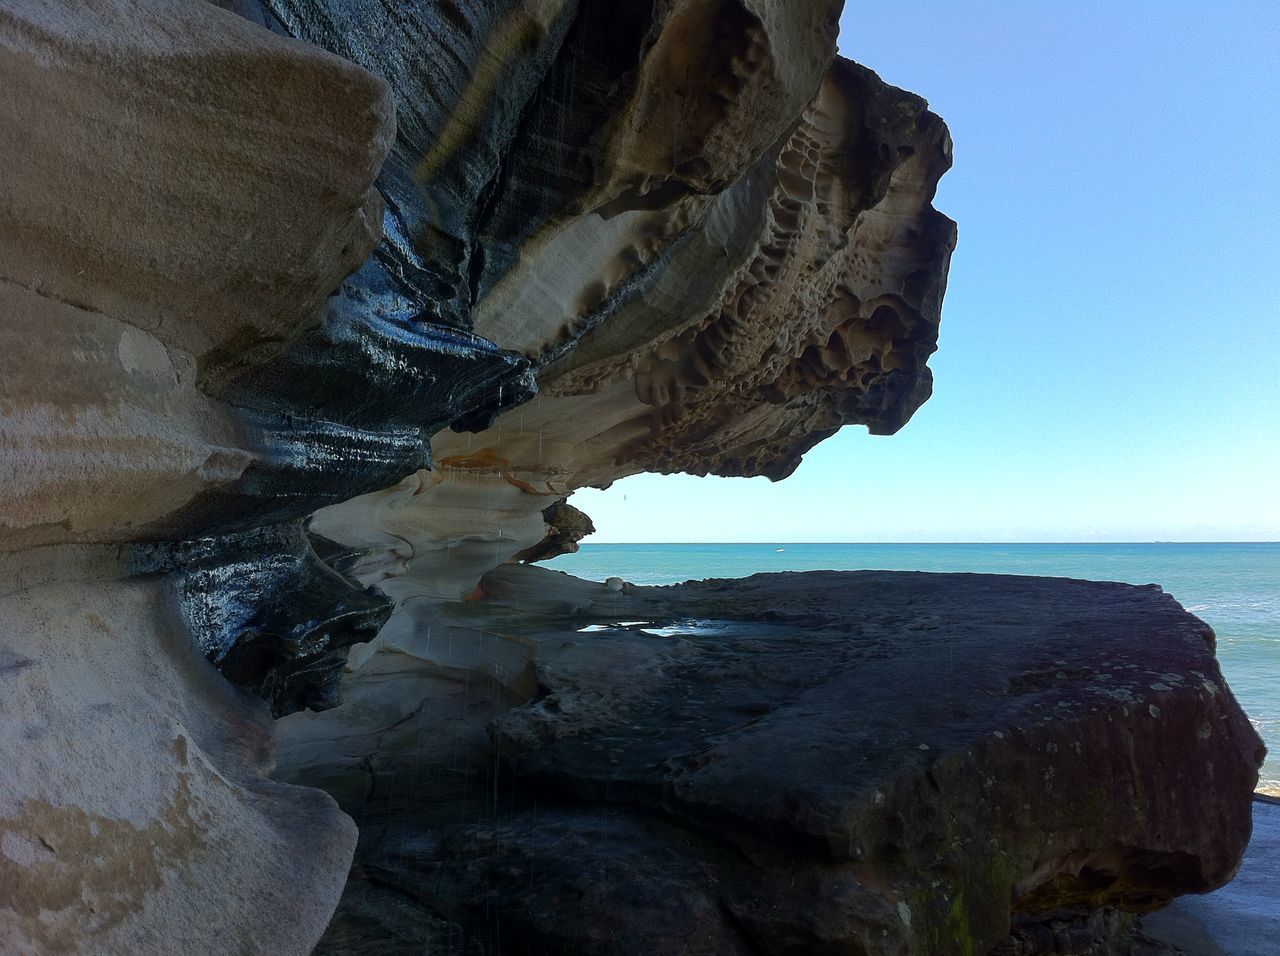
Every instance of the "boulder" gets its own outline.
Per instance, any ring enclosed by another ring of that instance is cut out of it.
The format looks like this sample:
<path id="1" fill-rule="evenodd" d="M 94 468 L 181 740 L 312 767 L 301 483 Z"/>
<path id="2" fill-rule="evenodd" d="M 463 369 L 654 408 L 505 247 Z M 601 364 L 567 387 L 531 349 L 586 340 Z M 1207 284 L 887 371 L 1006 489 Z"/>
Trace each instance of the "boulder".
<path id="1" fill-rule="evenodd" d="M 367 779 L 349 807 L 367 833 L 359 855 L 363 870 L 496 946 L 499 937 L 526 939 L 535 950 L 592 953 L 921 953 L 1054 952 L 1058 934 L 1086 953 L 1123 928 L 1117 914 L 1150 911 L 1185 893 L 1205 893 L 1232 878 L 1249 837 L 1251 796 L 1264 750 L 1224 682 L 1213 657 L 1214 633 L 1157 587 L 1009 576 L 865 572 L 784 574 L 617 592 L 528 566 L 507 566 L 485 577 L 486 599 L 440 613 L 433 642 L 394 643 L 347 678 L 349 694 L 399 660 L 396 670 L 463 679 L 487 702 L 468 724 L 465 708 L 439 726 L 460 728 L 424 749 L 411 695 L 364 733 L 378 751 L 344 758 Z M 372 711 L 340 709 L 303 720 L 313 742 L 325 721 L 356 721 Z M 298 780 L 313 783 L 324 764 L 313 746 Z M 293 776 L 296 730 L 286 721 L 284 770 Z M 496 687 L 528 701 L 507 709 Z M 490 742 L 476 732 L 490 720 Z"/>

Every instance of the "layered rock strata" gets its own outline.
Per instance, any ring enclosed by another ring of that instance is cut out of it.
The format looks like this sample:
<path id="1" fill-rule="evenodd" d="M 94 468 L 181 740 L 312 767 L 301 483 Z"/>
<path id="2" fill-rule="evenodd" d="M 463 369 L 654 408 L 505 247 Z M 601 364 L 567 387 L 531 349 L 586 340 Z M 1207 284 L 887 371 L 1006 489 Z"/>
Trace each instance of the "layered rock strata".
<path id="1" fill-rule="evenodd" d="M 296 715 L 283 723 L 282 769 L 288 778 L 330 788 L 362 825 L 353 901 L 335 923 L 382 909 L 390 937 L 406 909 L 432 913 L 438 938 L 498 952 L 653 953 L 1102 953 L 1121 924 L 1110 913 L 1152 910 L 1181 893 L 1210 891 L 1232 877 L 1246 843 L 1262 745 L 1220 677 L 1211 630 L 1157 588 L 1053 579 L 876 572 L 791 574 L 618 591 L 535 568 L 511 565 L 485 577 L 485 600 L 442 608 L 430 627 L 396 640 L 348 678 L 348 704 L 324 714 Z"/>
<path id="2" fill-rule="evenodd" d="M 276 711 L 328 704 L 349 643 L 374 636 L 391 603 L 323 564 L 298 522 L 317 507 L 386 485 L 430 463 L 429 435 L 445 424 L 482 423 L 535 388 L 527 361 L 463 330 L 381 320 L 342 282 L 381 241 L 384 201 L 372 186 L 394 137 L 393 99 L 385 83 L 344 59 L 276 35 L 206 3 L 12 3 L 0 14 L 0 413 L 0 542 L 8 581 L 0 598 L 5 780 L 0 790 L 5 877 L 0 895 L 0 950 L 19 952 L 195 952 L 226 936 L 244 951 L 306 951 L 324 927 L 345 877 L 355 831 L 327 796 L 271 784 L 273 730 L 265 705 L 230 688 L 202 659 L 268 699 Z"/>
<path id="3" fill-rule="evenodd" d="M 541 394 L 475 436 L 438 435 L 434 443 L 437 471 L 317 514 L 315 527 L 336 540 L 385 558 L 385 567 L 367 567 L 365 584 L 409 572 L 424 596 L 457 596 L 470 590 L 485 569 L 535 545 L 549 530 L 537 515 L 567 491 L 645 470 L 786 477 L 809 447 L 849 422 L 886 434 L 899 428 L 930 392 L 927 357 L 934 347 L 953 226 L 927 204 L 951 154 L 945 127 L 915 97 L 893 90 L 859 67 L 838 60 L 820 81 L 797 126 L 772 144 L 752 169 L 715 196 L 694 196 L 645 217 L 683 217 L 696 206 L 698 220 L 680 223 L 666 240 L 639 239 L 633 230 L 609 241 L 661 248 L 662 268 L 650 274 L 630 265 L 616 285 L 607 318 L 576 315 L 572 302 L 556 304 L 533 296 L 551 283 L 531 252 L 493 293 L 496 298 L 512 287 L 504 321 L 532 309 L 562 316 L 540 339 L 515 337 L 477 306 L 477 327 L 502 344 L 542 357 Z M 614 218 L 591 213 L 561 227 L 553 244 L 582 233 L 584 242 L 601 245 Z M 487 538 L 468 516 L 469 537 L 457 534 L 454 511 L 478 497 L 494 504 Z M 577 281 L 566 265 L 579 257 L 559 248 L 560 282 Z M 465 549 L 445 567 L 438 554 L 447 547 Z M 460 561 L 470 549 L 480 552 L 463 574 Z"/>
<path id="4" fill-rule="evenodd" d="M 785 477 L 811 445 L 851 422 L 884 434 L 898 429 L 930 394 L 927 357 L 934 349 L 954 226 L 929 206 L 938 179 L 950 164 L 950 136 L 922 100 L 833 55 L 839 4 L 824 0 L 787 4 L 757 0 L 598 3 L 573 0 L 402 6 L 330 0 L 237 0 L 226 4 L 254 22 L 331 50 L 384 78 L 396 93 L 397 135 L 376 187 L 385 200 L 385 242 L 347 285 L 374 315 L 428 320 L 471 330 L 535 362 L 542 394 L 473 435 L 437 434 L 433 467 L 316 515 L 314 528 L 345 547 L 365 553 L 355 577 L 389 589 L 401 614 L 408 601 L 459 597 L 495 564 L 534 549 L 554 529 L 540 515 L 574 489 L 646 470 Z"/>

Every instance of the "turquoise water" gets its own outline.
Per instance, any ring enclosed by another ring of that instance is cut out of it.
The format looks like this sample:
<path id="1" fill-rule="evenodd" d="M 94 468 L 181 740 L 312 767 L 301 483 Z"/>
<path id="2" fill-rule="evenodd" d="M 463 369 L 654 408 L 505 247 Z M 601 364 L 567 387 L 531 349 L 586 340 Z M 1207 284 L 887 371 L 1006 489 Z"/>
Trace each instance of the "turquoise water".
<path id="1" fill-rule="evenodd" d="M 1231 688 L 1272 751 L 1262 772 L 1261 789 L 1280 794 L 1280 543 L 1162 544 L 761 544 L 583 544 L 581 552 L 548 561 L 547 566 L 597 581 L 616 575 L 638 584 L 667 584 L 710 577 L 737 577 L 765 571 L 840 570 L 877 569 L 1048 575 L 1143 584 L 1158 583 L 1216 630 L 1220 662 Z"/>

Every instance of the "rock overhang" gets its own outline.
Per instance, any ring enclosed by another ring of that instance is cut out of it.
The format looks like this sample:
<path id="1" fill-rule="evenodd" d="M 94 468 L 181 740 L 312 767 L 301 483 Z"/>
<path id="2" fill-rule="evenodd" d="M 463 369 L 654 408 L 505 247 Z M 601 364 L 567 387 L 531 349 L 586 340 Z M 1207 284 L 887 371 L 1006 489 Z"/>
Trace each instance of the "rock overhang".
<path id="1" fill-rule="evenodd" d="M 59 752 L 35 726 L 75 726 L 84 717 L 50 688 L 89 687 L 104 741 L 125 726 L 152 728 L 115 754 L 154 776 L 157 792 L 230 779 L 242 796 L 208 804 L 210 831 L 239 820 L 261 841 L 299 853 L 310 898 L 287 903 L 299 947 L 318 936 L 351 852 L 351 830 L 318 795 L 303 799 L 318 834 L 310 843 L 276 811 L 290 793 L 269 782 L 272 741 L 261 705 L 223 685 L 216 695 L 186 639 L 237 684 L 267 698 L 277 714 L 337 705 L 344 663 L 381 667 L 366 639 L 411 643 L 459 597 L 493 610 L 496 566 L 572 548 L 587 525 L 564 502 L 574 489 L 643 471 L 787 477 L 808 449 L 848 423 L 892 434 L 927 400 L 955 225 L 931 207 L 937 180 L 951 164 L 951 136 L 923 100 L 834 55 L 838 4 L 825 0 L 681 0 L 609 4 L 564 0 L 403 5 L 325 0 L 238 0 L 187 4 L 58 2 L 0 13 L 0 70 L 15 91 L 5 108 L 0 196 L 0 460 L 8 489 L 0 506 L 0 553 L 44 570 L 3 597 L 4 675 L 29 723 L 22 751 L 79 805 L 135 816 L 143 829 L 164 814 L 93 783 L 97 755 Z M 85 926 L 93 945 L 129 945 L 160 927 L 196 933 L 227 906 L 250 940 L 261 918 L 244 899 L 195 899 L 162 880 L 115 922 Z M 224 865 L 267 893 L 279 869 L 200 841 L 156 864 L 181 883 Z M 440 672 L 455 677 L 480 669 L 517 698 L 530 679 L 509 657 L 489 659 L 490 634 Z M 150 732 L 179 712 L 188 763 Z M 21 873 L 23 907 L 53 885 L 38 867 Z M 96 665 L 103 635 L 127 635 L 129 654 Z M 6 794 L 5 813 L 40 788 L 23 774 Z M 0 938 L 35 939 L 11 906 Z M 86 672 L 58 655 L 57 642 L 85 650 Z M 202 717 L 182 708 L 183 694 L 216 701 Z"/>

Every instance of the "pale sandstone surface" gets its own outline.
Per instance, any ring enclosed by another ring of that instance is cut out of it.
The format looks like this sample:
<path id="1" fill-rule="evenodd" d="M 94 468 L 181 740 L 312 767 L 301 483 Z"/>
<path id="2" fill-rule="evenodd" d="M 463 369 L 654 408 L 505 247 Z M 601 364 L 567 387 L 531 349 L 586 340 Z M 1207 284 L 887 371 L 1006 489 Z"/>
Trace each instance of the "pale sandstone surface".
<path id="1" fill-rule="evenodd" d="M 0 591 L 0 951 L 17 953 L 306 952 L 319 935 L 341 890 L 356 833 L 328 796 L 271 782 L 274 727 L 264 703 L 231 687 L 196 648 L 168 577 L 140 577 L 126 550 L 78 544 L 146 539 L 154 525 L 211 490 L 230 486 L 273 453 L 240 411 L 205 392 L 226 368 L 261 360 L 304 324 L 380 239 L 381 198 L 371 187 L 394 131 L 390 94 L 383 82 L 328 53 L 277 37 L 207 3 L 139 0 L 72 2 L 8 2 L 0 12 L 0 334 L 0 548 L 5 553 Z"/>
<path id="2" fill-rule="evenodd" d="M 274 727 L 265 704 L 228 684 L 204 659 L 185 633 L 161 580 L 129 578 L 109 550 L 69 547 L 39 550 L 0 561 L 0 682 L 4 714 L 0 732 L 0 951 L 7 953 L 306 953 L 318 937 L 340 895 L 355 842 L 355 827 L 328 795 L 268 780 L 274 765 Z"/>
<path id="3" fill-rule="evenodd" d="M 0 152 L 0 276 L 51 297 L 111 315 L 198 357 L 272 346 L 291 333 L 373 249 L 380 238 L 381 199 L 371 187 L 394 133 L 391 96 L 385 84 L 355 66 L 318 49 L 285 40 L 207 3 L 147 0 L 16 0 L 0 11 L 0 83 L 5 88 L 0 123 L 22 137 Z"/>
<path id="4" fill-rule="evenodd" d="M 0 279 L 0 432 L 0 478 L 5 490 L 0 502 L 0 551 L 59 541 L 108 541 L 136 535 L 149 524 L 179 509 L 207 487 L 236 480 L 252 459 L 228 410 L 196 389 L 197 362 L 189 351 L 169 347 L 146 331 L 110 315 L 76 306 Z"/>
<path id="5" fill-rule="evenodd" d="M 856 952 L 871 953 L 1104 952 L 1123 922 L 1111 910 L 1147 911 L 1184 892 L 1211 890 L 1231 878 L 1250 835 L 1250 801 L 1262 746 L 1217 671 L 1211 631 L 1156 588 L 1052 579 L 875 572 L 787 574 L 619 591 L 528 566 L 508 566 L 485 576 L 483 599 L 442 607 L 412 635 L 396 635 L 347 678 L 345 705 L 323 714 L 297 714 L 282 722 L 281 772 L 286 778 L 328 788 L 362 825 L 353 895 L 366 922 L 377 894 L 388 889 L 464 929 L 462 942 L 521 938 L 538 951 L 621 953 Z M 405 913 L 388 903 L 388 934 Z M 1059 935 L 1079 948 L 1055 950 Z"/>
<path id="6" fill-rule="evenodd" d="M 0 464 L 7 491 L 0 506 L 0 549 L 85 540 L 122 541 L 206 491 L 233 483 L 263 450 L 231 423 L 232 414 L 197 391 L 197 381 L 277 349 L 369 254 L 381 237 L 381 198 L 371 187 L 395 130 L 390 95 L 384 83 L 331 54 L 280 38 L 208 3 L 147 0 L 70 2 L 10 2 L 0 14 L 0 129 L 0 294 L 3 298 Z"/>

